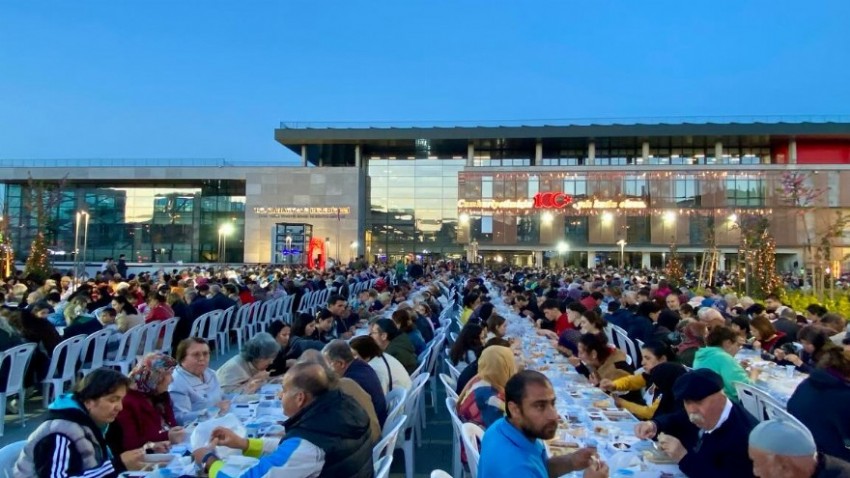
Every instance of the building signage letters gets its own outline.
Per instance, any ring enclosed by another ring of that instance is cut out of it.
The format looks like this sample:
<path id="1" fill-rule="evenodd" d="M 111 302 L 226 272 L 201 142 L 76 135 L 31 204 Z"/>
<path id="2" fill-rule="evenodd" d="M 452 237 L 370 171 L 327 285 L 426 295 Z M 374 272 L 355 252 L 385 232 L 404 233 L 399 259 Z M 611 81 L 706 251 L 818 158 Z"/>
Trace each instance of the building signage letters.
<path id="1" fill-rule="evenodd" d="M 577 209 L 643 209 L 647 207 L 646 201 L 639 199 L 626 199 L 621 201 L 611 200 L 588 200 L 590 199 L 577 201 L 572 206 Z"/>
<path id="2" fill-rule="evenodd" d="M 528 199 L 508 200 L 482 199 L 474 200 L 460 199 L 458 202 L 458 209 L 463 211 L 468 210 L 493 211 L 504 210 L 525 210 L 533 207 L 533 201 Z"/>
<path id="3" fill-rule="evenodd" d="M 537 193 L 533 199 L 534 202 L 533 207 L 539 209 L 551 209 L 564 208 L 570 206 L 572 202 L 572 196 L 559 192 L 545 192 L 541 193 Z"/>
<path id="4" fill-rule="evenodd" d="M 323 217 L 328 218 L 339 218 L 351 214 L 351 208 L 347 206 L 343 207 L 263 207 L 259 206 L 253 208 L 253 212 L 259 216 L 274 217 L 304 217 L 319 218 Z"/>

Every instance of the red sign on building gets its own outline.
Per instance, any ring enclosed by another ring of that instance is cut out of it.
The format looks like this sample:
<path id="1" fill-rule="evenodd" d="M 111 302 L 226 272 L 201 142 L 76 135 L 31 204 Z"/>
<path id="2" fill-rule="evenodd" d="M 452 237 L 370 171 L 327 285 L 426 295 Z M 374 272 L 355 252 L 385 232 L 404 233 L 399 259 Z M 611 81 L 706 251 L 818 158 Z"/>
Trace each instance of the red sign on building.
<path id="1" fill-rule="evenodd" d="M 572 196 L 559 192 L 545 192 L 541 193 L 537 193 L 533 198 L 533 207 L 539 209 L 556 209 L 568 207 L 572 204 Z"/>

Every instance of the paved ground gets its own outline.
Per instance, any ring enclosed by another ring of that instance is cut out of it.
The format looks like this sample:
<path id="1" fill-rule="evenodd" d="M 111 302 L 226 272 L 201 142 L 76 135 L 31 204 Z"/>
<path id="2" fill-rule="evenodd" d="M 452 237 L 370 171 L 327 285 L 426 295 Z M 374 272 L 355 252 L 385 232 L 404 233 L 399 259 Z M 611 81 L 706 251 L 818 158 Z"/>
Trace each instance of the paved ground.
<path id="1" fill-rule="evenodd" d="M 442 384 L 438 381 L 438 397 L 436 410 L 430 406 L 426 407 L 427 429 L 423 430 L 423 436 L 422 445 L 416 449 L 415 464 L 415 478 L 428 478 L 432 470 L 437 468 L 451 472 L 451 455 L 452 431 L 450 417 L 445 407 L 445 393 L 442 388 Z M 17 415 L 6 415 L 5 420 L 5 433 L 0 439 L 0 447 L 19 440 L 24 440 L 45 417 L 45 412 L 42 400 L 40 396 L 28 400 L 25 408 L 27 417 L 26 426 L 22 427 Z M 401 450 L 396 450 L 390 476 L 394 478 L 404 477 L 404 458 Z M 217 368 L 236 352 L 233 352 L 224 356 L 213 360 L 211 366 Z M 426 385 L 424 398 L 430 401 L 430 394 Z"/>

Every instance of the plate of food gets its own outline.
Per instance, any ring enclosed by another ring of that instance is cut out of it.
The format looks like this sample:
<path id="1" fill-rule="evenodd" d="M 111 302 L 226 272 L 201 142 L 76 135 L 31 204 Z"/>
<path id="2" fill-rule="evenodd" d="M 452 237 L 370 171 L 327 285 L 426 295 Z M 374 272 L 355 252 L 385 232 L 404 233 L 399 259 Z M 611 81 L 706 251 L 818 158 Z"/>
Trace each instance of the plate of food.
<path id="1" fill-rule="evenodd" d="M 571 454 L 578 450 L 580 447 L 578 443 L 572 442 L 567 442 L 559 440 L 553 440 L 548 443 L 549 455 L 550 457 L 554 457 Z"/>

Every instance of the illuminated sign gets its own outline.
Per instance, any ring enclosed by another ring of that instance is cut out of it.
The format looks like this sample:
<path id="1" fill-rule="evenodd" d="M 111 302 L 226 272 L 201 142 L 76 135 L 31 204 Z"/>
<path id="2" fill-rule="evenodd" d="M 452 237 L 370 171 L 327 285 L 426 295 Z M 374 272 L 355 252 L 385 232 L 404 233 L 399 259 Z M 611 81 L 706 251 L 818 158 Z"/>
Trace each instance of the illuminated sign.
<path id="1" fill-rule="evenodd" d="M 597 199 L 593 200 L 580 200 L 573 203 L 573 207 L 577 209 L 643 209 L 648 207 L 644 200 L 636 199 L 626 199 L 621 201 L 611 200 L 601 200 Z"/>
<path id="2" fill-rule="evenodd" d="M 529 199 L 507 200 L 483 199 L 474 200 L 460 199 L 458 202 L 458 209 L 463 210 L 476 210 L 487 211 L 510 210 L 526 210 L 534 206 L 534 201 Z"/>
<path id="3" fill-rule="evenodd" d="M 351 208 L 347 206 L 345 207 L 254 207 L 253 212 L 259 216 L 272 217 L 292 217 L 331 218 L 339 218 L 351 214 Z"/>
<path id="4" fill-rule="evenodd" d="M 540 209 L 555 209 L 568 207 L 572 202 L 572 196 L 559 192 L 545 192 L 536 194 L 533 199 L 533 207 Z"/>

